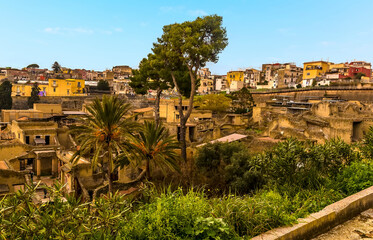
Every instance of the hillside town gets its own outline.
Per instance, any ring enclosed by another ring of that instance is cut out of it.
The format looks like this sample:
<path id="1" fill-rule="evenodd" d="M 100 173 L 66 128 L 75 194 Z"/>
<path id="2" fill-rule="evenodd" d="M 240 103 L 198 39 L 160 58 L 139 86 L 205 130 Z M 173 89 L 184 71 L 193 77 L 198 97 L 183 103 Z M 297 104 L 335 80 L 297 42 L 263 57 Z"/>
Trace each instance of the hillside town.
<path id="1" fill-rule="evenodd" d="M 302 67 L 298 67 L 295 63 L 282 63 L 262 64 L 262 69 L 247 68 L 247 69 L 229 71 L 226 75 L 213 75 L 208 68 L 201 68 L 198 74 L 200 81 L 198 89 L 198 94 L 206 94 L 224 92 L 228 93 L 240 90 L 244 87 L 252 89 L 284 89 L 313 87 L 336 86 L 370 86 L 372 75 L 371 63 L 363 61 L 354 61 L 343 63 L 335 63 L 324 61 L 313 61 L 309 62 L 305 62 Z M 80 69 L 72 69 L 60 67 L 59 72 L 52 70 L 35 68 L 31 63 L 31 67 L 26 67 L 22 69 L 6 68 L 0 68 L 0 81 L 8 80 L 13 83 L 12 92 L 12 96 L 31 96 L 32 83 L 37 83 L 41 89 L 40 96 L 72 96 L 87 95 L 97 92 L 99 81 L 108 81 L 112 94 L 135 94 L 129 84 L 132 71 L 131 67 L 125 65 L 119 66 L 115 66 L 110 70 L 100 71 Z M 155 93 L 149 92 L 150 95 Z"/>

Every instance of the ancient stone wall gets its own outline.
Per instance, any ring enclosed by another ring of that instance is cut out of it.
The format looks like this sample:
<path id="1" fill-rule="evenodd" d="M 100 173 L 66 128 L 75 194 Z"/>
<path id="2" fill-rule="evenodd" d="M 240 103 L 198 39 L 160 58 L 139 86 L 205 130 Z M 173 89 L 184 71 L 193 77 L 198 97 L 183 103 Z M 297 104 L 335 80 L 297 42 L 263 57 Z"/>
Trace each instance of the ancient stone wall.
<path id="1" fill-rule="evenodd" d="M 40 98 L 39 103 L 56 104 L 62 104 L 62 110 L 74 110 L 78 111 L 82 110 L 82 107 L 85 102 L 91 101 L 97 97 L 102 97 L 100 96 L 83 96 L 61 97 L 57 97 L 45 96 Z M 132 98 L 128 98 L 128 102 L 131 103 L 134 109 L 148 107 L 154 104 L 153 101 L 149 101 L 145 98 L 140 96 L 138 98 L 137 96 Z M 28 97 L 18 96 L 13 96 L 12 98 L 13 102 L 12 109 L 29 109 L 27 102 Z"/>
<path id="2" fill-rule="evenodd" d="M 373 103 L 373 88 L 365 89 L 349 89 L 343 90 L 330 88 L 328 89 L 322 89 L 318 90 L 312 89 L 288 90 L 279 91 L 273 92 L 253 92 L 252 95 L 254 99 L 255 103 L 259 103 L 264 102 L 271 100 L 275 98 L 279 98 L 279 96 L 289 96 L 291 100 L 299 101 L 311 97 L 339 96 L 342 99 L 348 100 L 352 100 Z"/>

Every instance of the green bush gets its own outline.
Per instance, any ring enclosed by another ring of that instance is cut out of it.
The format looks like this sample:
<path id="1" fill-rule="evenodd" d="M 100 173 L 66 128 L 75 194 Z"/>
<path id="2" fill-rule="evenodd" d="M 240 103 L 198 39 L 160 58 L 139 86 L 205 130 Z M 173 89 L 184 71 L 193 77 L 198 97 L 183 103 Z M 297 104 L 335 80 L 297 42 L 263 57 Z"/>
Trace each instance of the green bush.
<path id="1" fill-rule="evenodd" d="M 198 192 L 190 189 L 185 195 L 181 188 L 173 192 L 169 190 L 154 198 L 151 203 L 141 206 L 139 210 L 134 212 L 129 216 L 130 220 L 122 231 L 122 235 L 127 239 L 216 239 L 230 239 L 229 235 L 234 237 L 233 233 L 222 219 L 216 219 L 211 216 L 209 202 L 202 192 Z"/>
<path id="2" fill-rule="evenodd" d="M 302 142 L 294 138 L 290 138 L 285 141 L 278 144 L 272 149 L 256 156 L 258 162 L 262 164 L 263 173 L 271 184 L 278 185 L 286 185 L 297 186 L 303 188 L 317 189 L 325 184 L 329 180 L 337 175 L 339 171 L 353 162 L 361 160 L 359 154 L 354 151 L 352 146 L 339 139 L 333 139 L 322 145 L 314 144 L 307 142 Z"/>
<path id="3" fill-rule="evenodd" d="M 291 197 L 285 192 L 281 192 L 277 190 L 262 190 L 253 196 L 242 196 L 230 195 L 220 198 L 211 199 L 212 212 L 214 216 L 222 218 L 241 236 L 252 237 L 274 228 L 296 223 L 297 219 L 318 211 L 330 204 L 343 198 L 343 195 L 337 191 L 323 188 L 319 190 L 301 190 Z"/>
<path id="4" fill-rule="evenodd" d="M 231 187 L 231 189 L 239 193 L 247 193 L 253 190 L 261 188 L 265 181 L 264 177 L 261 171 L 260 165 L 255 161 L 257 159 L 251 157 L 247 149 L 238 152 L 232 153 L 229 164 L 225 166 L 224 171 L 224 175 L 226 184 Z"/>
<path id="5" fill-rule="evenodd" d="M 370 162 L 354 162 L 349 166 L 342 170 L 342 171 L 337 177 L 335 183 L 337 186 L 337 188 L 347 195 L 350 195 L 372 186 L 373 186 L 373 164 Z"/>
<path id="6" fill-rule="evenodd" d="M 262 186 L 264 182 L 263 176 L 260 170 L 260 166 L 256 161 L 257 159 L 251 157 L 246 146 L 239 142 L 227 143 L 219 143 L 207 144 L 200 149 L 199 150 L 196 159 L 196 166 L 199 173 L 208 177 L 211 182 L 208 183 L 209 187 L 214 187 L 221 186 L 225 188 L 224 190 L 230 189 L 239 193 L 247 193 Z"/>
<path id="7" fill-rule="evenodd" d="M 214 185 L 208 184 L 211 187 L 223 186 L 223 188 L 232 190 L 242 194 L 251 192 L 252 190 L 260 188 L 267 184 L 271 186 L 296 186 L 299 188 L 314 189 L 318 189 L 334 179 L 341 170 L 349 165 L 353 162 L 361 160 L 360 154 L 354 150 L 354 145 L 350 145 L 339 139 L 333 139 L 328 141 L 324 144 L 314 144 L 310 142 L 303 142 L 294 138 L 291 138 L 279 143 L 271 149 L 255 156 L 251 156 L 246 146 L 241 143 L 221 143 L 207 144 L 198 150 L 196 161 L 197 172 L 208 177 Z"/>

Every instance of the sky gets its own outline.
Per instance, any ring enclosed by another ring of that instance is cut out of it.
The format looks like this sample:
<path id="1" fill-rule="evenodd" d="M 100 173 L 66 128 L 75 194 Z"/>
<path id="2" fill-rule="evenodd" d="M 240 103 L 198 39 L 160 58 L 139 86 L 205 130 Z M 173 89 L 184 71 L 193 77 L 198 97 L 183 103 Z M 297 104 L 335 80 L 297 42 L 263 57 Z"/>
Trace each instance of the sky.
<path id="1" fill-rule="evenodd" d="M 137 68 L 139 63 L 151 50 L 152 45 L 162 34 L 162 26 L 192 20 L 199 16 L 214 14 L 223 16 L 223 25 L 226 29 L 229 43 L 220 55 L 217 63 L 207 65 L 213 74 L 225 74 L 227 71 L 253 67 L 259 69 L 263 63 L 294 62 L 300 66 L 306 61 L 323 60 L 334 62 L 343 62 L 357 60 L 373 62 L 373 0 L 326 0 L 322 1 L 296 0 L 223 0 L 139 0 L 135 1 L 121 0 L 60 1 L 0 0 L 0 67 L 21 68 L 35 62 L 42 68 L 50 68 L 54 61 L 58 61 L 63 67 L 99 70 L 111 69 L 114 65 L 128 65 L 133 68 Z"/>

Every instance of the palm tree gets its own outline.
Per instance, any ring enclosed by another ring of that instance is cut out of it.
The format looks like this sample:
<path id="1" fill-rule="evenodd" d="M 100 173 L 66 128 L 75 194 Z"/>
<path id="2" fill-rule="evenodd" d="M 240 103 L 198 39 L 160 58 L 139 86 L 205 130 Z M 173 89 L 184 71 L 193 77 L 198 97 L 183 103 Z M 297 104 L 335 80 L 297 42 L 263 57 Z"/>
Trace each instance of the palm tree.
<path id="1" fill-rule="evenodd" d="M 168 131 L 161 123 L 157 124 L 153 121 L 145 121 L 143 128 L 135 138 L 133 145 L 137 147 L 137 152 L 141 155 L 138 159 L 146 161 L 146 173 L 148 178 L 150 178 L 150 164 L 155 165 L 160 167 L 164 172 L 165 167 L 169 168 L 173 170 L 179 171 L 179 167 L 177 164 L 177 160 L 180 156 L 175 150 L 180 148 L 178 142 L 174 136 L 170 136 Z"/>
<path id="2" fill-rule="evenodd" d="M 109 185 L 109 192 L 112 192 L 113 174 L 114 169 L 117 167 L 119 162 L 123 162 L 123 159 L 128 160 L 133 148 L 131 144 L 128 140 L 137 127 L 137 124 L 130 119 L 125 117 L 131 108 L 131 105 L 115 96 L 108 96 L 104 95 L 101 102 L 97 97 L 90 106 L 89 104 L 86 108 L 89 114 L 85 120 L 84 125 L 76 127 L 73 131 L 77 134 L 77 140 L 80 147 L 78 151 L 76 151 L 71 160 L 72 162 L 76 163 L 81 156 L 91 154 L 91 164 L 94 169 L 99 165 L 99 161 L 108 163 L 107 170 Z"/>

